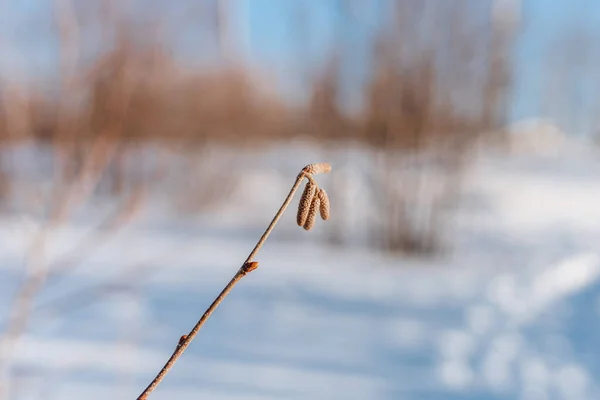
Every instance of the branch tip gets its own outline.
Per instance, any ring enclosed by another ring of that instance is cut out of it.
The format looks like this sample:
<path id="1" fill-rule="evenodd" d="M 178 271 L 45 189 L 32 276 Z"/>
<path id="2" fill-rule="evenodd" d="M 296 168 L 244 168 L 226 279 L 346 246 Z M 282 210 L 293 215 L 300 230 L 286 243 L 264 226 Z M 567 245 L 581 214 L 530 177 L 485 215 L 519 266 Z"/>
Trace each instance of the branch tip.
<path id="1" fill-rule="evenodd" d="M 304 167 L 302 171 L 307 174 L 313 175 L 316 174 L 325 173 L 329 173 L 331 170 L 331 165 L 328 163 L 313 163 L 315 164 L 310 164 Z"/>

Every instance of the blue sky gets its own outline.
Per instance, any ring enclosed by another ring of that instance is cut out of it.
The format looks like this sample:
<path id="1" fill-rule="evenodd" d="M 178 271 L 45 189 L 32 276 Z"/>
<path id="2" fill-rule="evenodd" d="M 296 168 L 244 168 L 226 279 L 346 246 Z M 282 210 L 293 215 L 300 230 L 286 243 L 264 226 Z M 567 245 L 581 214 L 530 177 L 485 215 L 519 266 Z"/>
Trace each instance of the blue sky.
<path id="1" fill-rule="evenodd" d="M 339 0 L 230 0 L 237 44 L 243 58 L 266 69 L 274 81 L 287 82 L 282 88 L 294 96 L 302 97 L 309 71 L 324 61 L 329 49 L 341 47 L 333 42 L 340 34 L 347 38 L 343 46 L 348 46 L 354 56 L 354 60 L 347 60 L 346 82 L 362 82 L 368 70 L 369 41 L 386 15 L 386 5 L 390 0 L 354 0 L 358 7 L 353 15 L 345 12 Z M 591 112 L 596 83 L 593 66 L 600 65 L 600 60 L 594 63 L 588 60 L 587 67 L 573 68 L 568 71 L 568 82 L 557 94 L 549 95 L 546 89 L 550 70 L 563 60 L 569 59 L 568 47 L 553 48 L 574 27 L 584 28 L 597 35 L 600 31 L 600 0 L 522 0 L 523 26 L 514 58 L 516 86 L 511 100 L 513 119 L 538 116 L 543 113 L 566 114 L 556 117 L 573 129 L 579 131 L 586 129 L 585 125 L 590 119 L 569 111 Z M 20 0 L 3 2 L 5 8 L 0 13 L 0 70 L 6 73 L 16 73 L 42 77 L 55 72 L 57 43 L 52 37 L 52 0 Z M 178 39 L 178 51 L 192 58 L 212 53 L 198 37 L 201 33 L 191 28 L 181 32 L 180 26 L 174 25 L 172 35 Z M 187 2 L 170 2 L 154 0 L 152 4 L 162 6 L 165 17 L 185 15 Z M 548 106 L 549 101 L 560 95 L 565 106 Z M 552 52 L 554 59 L 547 57 Z"/>
<path id="2" fill-rule="evenodd" d="M 591 114 L 596 91 L 594 85 L 598 78 L 593 71 L 600 68 L 600 59 L 578 68 L 573 64 L 566 72 L 568 80 L 559 92 L 564 98 L 557 98 L 555 104 L 551 104 L 550 94 L 544 88 L 553 73 L 544 74 L 551 70 L 549 64 L 556 68 L 554 58 L 568 57 L 568 47 L 559 41 L 573 28 L 582 28 L 594 33 L 600 41 L 600 0 L 522 0 L 521 13 L 523 24 L 514 56 L 515 74 L 515 84 L 510 113 L 513 120 L 549 114 L 567 128 L 578 132 L 587 130 L 590 119 L 585 113 Z M 251 2 L 251 53 L 271 66 L 276 65 L 284 75 L 294 76 L 298 71 L 288 68 L 297 55 L 290 44 L 291 39 L 288 34 L 290 15 L 299 1 L 265 0 L 238 0 Z M 343 21 L 336 9 L 337 0 L 310 1 L 312 17 L 309 60 L 314 63 L 322 60 L 335 34 L 336 22 Z M 361 22 L 352 26 L 362 31 L 354 31 L 353 50 L 359 54 L 368 52 L 365 37 L 373 32 L 385 11 L 385 0 L 369 2 L 373 7 L 362 7 Z M 357 57 L 355 69 L 360 75 L 361 57 Z M 596 86 L 600 91 L 600 81 Z M 596 48 L 595 54 L 600 54 Z"/>
<path id="3" fill-rule="evenodd" d="M 549 74 L 544 75 L 549 69 L 556 68 L 564 56 L 569 61 L 568 44 L 556 45 L 574 27 L 583 27 L 593 33 L 597 42 L 600 38 L 600 2 L 596 0 L 523 0 L 523 17 L 526 22 L 516 52 L 515 63 L 517 75 L 515 94 L 513 98 L 513 115 L 515 119 L 540 115 L 546 107 L 552 108 L 553 116 L 577 132 L 586 130 L 586 124 L 590 121 L 589 114 L 594 112 L 590 109 L 600 87 L 599 77 L 595 72 L 600 66 L 600 59 L 591 61 L 586 65 L 571 64 L 567 73 L 570 81 L 565 91 L 548 94 L 546 88 Z M 598 48 L 593 49 L 590 46 L 589 51 L 599 56 Z M 549 60 L 547 56 L 551 51 L 556 55 Z M 563 112 L 554 108 L 571 108 Z M 555 100 L 557 105 L 547 105 Z"/>
<path id="4" fill-rule="evenodd" d="M 599 76 L 595 76 L 596 66 L 600 67 L 600 59 L 589 61 L 584 65 L 573 64 L 564 72 L 567 81 L 558 89 L 558 93 L 550 92 L 546 88 L 555 75 L 552 68 L 559 68 L 558 63 L 563 59 L 569 60 L 569 44 L 561 43 L 569 31 L 579 28 L 591 32 L 600 40 L 600 0 L 521 0 L 522 26 L 514 55 L 515 77 L 514 93 L 511 99 L 511 118 L 515 120 L 543 115 L 556 119 L 566 128 L 579 132 L 588 130 L 596 94 L 600 88 Z M 251 54 L 253 60 L 259 60 L 285 77 L 286 82 L 291 77 L 297 77 L 299 69 L 322 62 L 336 35 L 336 30 L 345 20 L 341 13 L 338 0 L 236 0 L 247 4 L 243 11 L 248 14 L 250 23 L 244 31 L 246 54 Z M 364 62 L 369 50 L 367 43 L 386 11 L 386 0 L 372 0 L 368 2 L 358 0 L 357 4 L 362 4 L 359 20 L 347 25 L 343 35 L 350 35 L 353 53 L 358 55 L 354 65 L 355 77 L 359 77 L 369 68 Z M 304 54 L 299 59 L 291 29 L 299 21 L 297 9 L 299 4 L 310 4 L 310 32 Z M 588 49 L 600 56 L 599 49 Z"/>

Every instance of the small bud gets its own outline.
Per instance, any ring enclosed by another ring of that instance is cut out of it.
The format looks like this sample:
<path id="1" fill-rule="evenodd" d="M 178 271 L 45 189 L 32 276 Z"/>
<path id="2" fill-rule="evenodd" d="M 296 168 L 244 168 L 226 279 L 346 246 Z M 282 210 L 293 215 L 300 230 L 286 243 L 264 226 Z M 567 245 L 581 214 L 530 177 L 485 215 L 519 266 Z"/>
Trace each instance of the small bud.
<path id="1" fill-rule="evenodd" d="M 249 273 L 257 269 L 259 265 L 259 262 L 255 261 L 251 261 L 244 264 L 242 270 L 244 275 L 245 274 Z"/>
<path id="2" fill-rule="evenodd" d="M 317 163 L 315 164 L 310 164 L 303 168 L 303 172 L 313 175 L 314 174 L 327 173 L 331 171 L 331 167 L 330 164 L 326 163 Z"/>

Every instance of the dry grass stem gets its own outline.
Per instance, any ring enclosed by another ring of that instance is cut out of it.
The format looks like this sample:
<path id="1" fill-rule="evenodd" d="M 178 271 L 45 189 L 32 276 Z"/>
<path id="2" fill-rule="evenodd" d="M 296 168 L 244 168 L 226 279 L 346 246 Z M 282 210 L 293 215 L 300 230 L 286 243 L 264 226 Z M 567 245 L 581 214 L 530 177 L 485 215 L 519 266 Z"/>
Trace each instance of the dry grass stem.
<path id="1" fill-rule="evenodd" d="M 189 345 L 209 317 L 234 287 L 244 276 L 258 268 L 258 262 L 252 260 L 256 255 L 289 205 L 294 195 L 305 178 L 314 186 L 316 192 L 316 184 L 312 178 L 311 174 L 328 172 L 332 169 L 328 164 L 323 163 L 307 165 L 298 175 L 295 182 L 281 206 L 265 231 L 243 264 L 230 281 L 212 303 L 192 329 L 189 334 L 181 336 L 177 345 L 173 353 L 156 376 L 139 396 L 138 400 L 147 399 L 150 394 L 154 391 Z M 318 197 L 312 195 L 318 202 Z M 314 199 L 310 209 L 314 203 Z"/>

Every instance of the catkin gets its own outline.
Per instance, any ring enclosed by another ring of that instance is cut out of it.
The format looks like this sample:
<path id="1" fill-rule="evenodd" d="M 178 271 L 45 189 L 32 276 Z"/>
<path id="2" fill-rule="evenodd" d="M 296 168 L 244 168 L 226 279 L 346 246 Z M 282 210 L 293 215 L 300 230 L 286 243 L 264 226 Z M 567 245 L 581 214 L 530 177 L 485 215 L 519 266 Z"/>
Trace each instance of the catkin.
<path id="1" fill-rule="evenodd" d="M 316 216 L 319 210 L 320 205 L 320 201 L 318 196 L 314 196 L 310 205 L 308 213 L 307 218 L 303 227 L 307 231 L 313 228 L 314 224 L 315 224 Z"/>
<path id="2" fill-rule="evenodd" d="M 306 166 L 303 170 L 305 173 L 312 174 L 327 173 L 331 171 L 331 167 L 330 164 L 326 163 L 317 163 L 315 164 L 310 164 Z"/>
<path id="3" fill-rule="evenodd" d="M 318 186 L 311 180 L 309 180 L 306 185 L 302 194 L 299 204 L 297 214 L 297 224 L 300 226 L 304 226 L 308 215 L 311 204 L 317 192 Z"/>
<path id="4" fill-rule="evenodd" d="M 330 204 L 328 196 L 324 189 L 319 189 L 318 193 L 318 197 L 320 201 L 320 205 L 319 209 L 320 215 L 323 220 L 328 220 L 330 216 Z"/>

